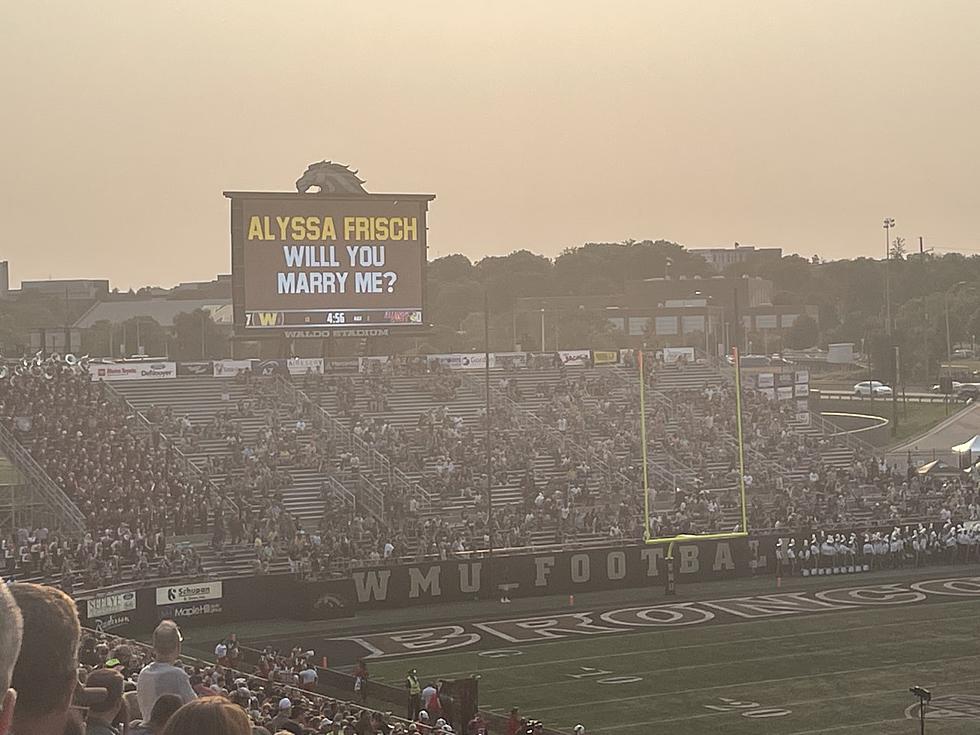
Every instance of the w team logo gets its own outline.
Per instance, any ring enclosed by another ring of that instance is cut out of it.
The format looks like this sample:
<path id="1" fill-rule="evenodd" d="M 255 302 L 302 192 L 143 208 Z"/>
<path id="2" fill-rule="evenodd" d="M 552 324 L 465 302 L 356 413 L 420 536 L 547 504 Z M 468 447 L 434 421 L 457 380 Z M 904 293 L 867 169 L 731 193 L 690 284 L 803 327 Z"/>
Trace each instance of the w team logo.
<path id="1" fill-rule="evenodd" d="M 980 720 L 980 695 L 953 694 L 944 696 L 934 697 L 926 708 L 926 719 L 935 719 Z M 914 704 L 906 708 L 905 715 L 907 719 L 919 719 L 919 704 Z"/>

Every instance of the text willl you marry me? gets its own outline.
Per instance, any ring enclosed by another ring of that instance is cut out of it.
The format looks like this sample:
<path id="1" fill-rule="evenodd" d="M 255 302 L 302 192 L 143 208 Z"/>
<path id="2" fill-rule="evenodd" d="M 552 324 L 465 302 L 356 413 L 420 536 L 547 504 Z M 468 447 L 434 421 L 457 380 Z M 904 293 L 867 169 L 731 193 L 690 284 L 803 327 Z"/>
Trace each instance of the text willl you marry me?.
<path id="1" fill-rule="evenodd" d="M 281 270 L 277 271 L 277 290 L 279 294 L 393 293 L 398 279 L 398 273 L 386 269 L 386 246 L 376 243 L 418 241 L 417 217 L 383 217 L 349 216 L 340 218 L 312 216 L 254 216 L 249 219 L 247 239 L 251 241 L 280 242 L 282 252 Z M 337 244 L 318 244 L 330 241 Z M 374 244 L 346 244 L 365 242 Z"/>

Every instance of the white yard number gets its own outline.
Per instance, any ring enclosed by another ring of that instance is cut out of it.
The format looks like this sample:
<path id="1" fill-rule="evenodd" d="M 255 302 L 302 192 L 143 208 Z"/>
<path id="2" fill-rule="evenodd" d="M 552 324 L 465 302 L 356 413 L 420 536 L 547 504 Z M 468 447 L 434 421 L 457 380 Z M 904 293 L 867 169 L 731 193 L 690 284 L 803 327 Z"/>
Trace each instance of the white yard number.
<path id="1" fill-rule="evenodd" d="M 756 719 L 779 717 L 785 716 L 791 714 L 790 710 L 775 708 L 766 708 L 755 702 L 743 702 L 727 698 L 720 698 L 718 699 L 725 704 L 719 705 L 703 705 L 707 708 L 719 712 L 735 712 L 739 713 L 744 717 Z"/>
<path id="2" fill-rule="evenodd" d="M 643 677 L 633 676 L 621 676 L 615 675 L 613 671 L 599 669 L 590 667 L 580 667 L 580 673 L 576 674 L 567 674 L 570 678 L 579 679 L 594 679 L 597 683 L 609 685 L 635 683 L 643 680 Z"/>

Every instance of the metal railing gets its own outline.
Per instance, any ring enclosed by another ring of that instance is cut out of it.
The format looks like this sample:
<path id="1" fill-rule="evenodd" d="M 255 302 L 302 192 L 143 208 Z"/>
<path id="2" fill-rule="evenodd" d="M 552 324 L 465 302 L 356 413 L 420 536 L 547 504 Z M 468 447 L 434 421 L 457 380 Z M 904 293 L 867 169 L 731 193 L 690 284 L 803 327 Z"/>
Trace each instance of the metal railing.
<path id="1" fill-rule="evenodd" d="M 493 400 L 509 408 L 515 416 L 522 428 L 530 426 L 542 430 L 552 438 L 562 443 L 564 447 L 571 450 L 577 459 L 585 460 L 589 457 L 587 450 L 575 442 L 568 439 L 557 429 L 549 425 L 533 412 L 525 408 L 497 388 L 491 382 L 490 391 Z M 609 477 L 617 480 L 626 488 L 636 486 L 637 482 L 629 478 L 619 470 L 612 468 L 608 463 L 594 456 L 590 461 L 596 465 Z M 461 375 L 461 382 L 479 395 L 485 391 L 486 385 L 467 375 Z M 653 468 L 655 476 L 670 484 L 672 488 L 676 486 L 676 478 L 674 474 L 658 466 Z"/>
<path id="2" fill-rule="evenodd" d="M 27 450 L 6 427 L 0 425 L 0 448 L 14 466 L 15 465 L 33 491 L 45 501 L 53 512 L 54 518 L 62 523 L 64 530 L 82 535 L 85 533 L 85 518 L 73 501 L 54 482 L 46 472 L 36 461 Z"/>
<path id="3" fill-rule="evenodd" d="M 819 433 L 830 438 L 838 439 L 854 451 L 859 451 L 874 456 L 880 453 L 873 445 L 859 438 L 843 432 L 841 428 L 828 421 L 814 411 L 810 411 L 810 427 L 816 427 Z M 704 360 L 721 377 L 734 384 L 734 366 L 697 350 L 696 352 L 699 358 Z M 797 433 L 806 433 L 801 431 L 799 425 L 793 422 L 793 426 Z"/>
<path id="4" fill-rule="evenodd" d="M 867 456 L 879 456 L 883 451 L 866 441 L 846 431 L 832 422 L 824 418 L 817 411 L 810 411 L 810 425 L 818 428 L 822 435 L 841 441 L 854 451 L 863 453 Z"/>
<path id="5" fill-rule="evenodd" d="M 225 503 L 237 514 L 240 510 L 237 502 L 225 492 L 180 450 L 176 442 L 165 433 L 123 395 L 108 383 L 103 383 L 107 397 L 137 419 L 137 432 L 151 439 L 155 434 L 161 438 L 172 452 L 178 468 L 185 474 L 191 476 L 205 484 Z"/>
<path id="6" fill-rule="evenodd" d="M 782 465 L 770 459 L 757 450 L 749 446 L 744 446 L 745 456 L 755 465 L 777 474 L 786 474 L 790 471 Z M 679 409 L 674 401 L 661 391 L 657 389 L 647 381 L 646 389 L 646 396 L 654 395 L 661 406 L 672 416 L 677 415 Z M 738 447 L 737 437 L 727 432 L 719 432 L 721 440 L 725 447 L 737 453 Z M 698 476 L 698 471 L 692 468 L 670 454 L 672 464 L 676 464 L 685 472 L 694 477 Z M 628 378 L 620 373 L 616 376 L 629 382 Z"/>
<path id="7" fill-rule="evenodd" d="M 384 520 L 385 499 L 383 490 L 363 472 L 366 470 L 376 477 L 384 478 L 390 488 L 399 489 L 416 498 L 421 510 L 431 507 L 431 495 L 397 468 L 383 455 L 358 437 L 344 425 L 325 411 L 319 403 L 311 399 L 305 392 L 298 388 L 288 378 L 277 376 L 278 385 L 298 405 L 307 405 L 315 412 L 323 427 L 327 430 L 329 438 L 341 446 L 350 449 L 360 460 L 362 473 L 358 481 L 364 485 L 357 491 L 366 497 L 361 498 L 362 504 L 380 519 Z"/>

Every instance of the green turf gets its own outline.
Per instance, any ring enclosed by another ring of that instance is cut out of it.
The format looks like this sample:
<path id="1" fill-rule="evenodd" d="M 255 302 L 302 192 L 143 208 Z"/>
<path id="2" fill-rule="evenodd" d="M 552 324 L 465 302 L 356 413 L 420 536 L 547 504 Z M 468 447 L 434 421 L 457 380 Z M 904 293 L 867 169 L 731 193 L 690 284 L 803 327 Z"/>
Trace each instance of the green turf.
<path id="1" fill-rule="evenodd" d="M 591 733 L 669 732 L 674 735 L 703 734 L 852 732 L 865 734 L 917 732 L 917 723 L 904 717 L 905 708 L 913 702 L 907 688 L 915 683 L 943 694 L 974 693 L 980 685 L 979 600 L 961 600 L 917 606 L 874 608 L 800 618 L 774 619 L 536 644 L 523 647 L 519 656 L 497 660 L 472 652 L 428 656 L 413 660 L 423 678 L 479 673 L 482 706 L 501 714 L 514 705 L 566 732 L 581 721 Z M 404 674 L 405 661 L 371 663 L 372 677 L 398 682 Z M 931 722 L 931 731 L 947 733 L 979 732 L 980 722 L 945 720 Z M 763 717 L 774 710 L 789 710 L 786 715 Z"/>
<path id="2" fill-rule="evenodd" d="M 903 402 L 900 395 L 897 406 L 899 414 L 898 432 L 893 436 L 887 435 L 887 445 L 893 446 L 919 435 L 965 407 L 962 403 L 952 402 L 947 406 L 942 403 L 933 403 Z M 892 420 L 892 405 L 890 400 L 835 401 L 827 399 L 821 401 L 820 410 L 847 412 L 879 416 Z"/>
<path id="3" fill-rule="evenodd" d="M 812 615 L 694 626 L 513 646 L 521 654 L 507 659 L 487 657 L 485 648 L 410 658 L 424 680 L 479 673 L 481 706 L 503 713 L 513 705 L 567 733 L 580 721 L 592 733 L 752 734 L 857 733 L 864 735 L 918 732 L 917 722 L 905 717 L 905 709 L 914 702 L 907 688 L 916 683 L 939 695 L 980 694 L 980 600 L 952 596 L 909 605 L 859 608 Z M 335 638 L 366 631 L 401 630 L 453 622 L 522 618 L 568 610 L 566 597 L 516 599 L 510 606 L 480 601 L 365 612 L 352 619 L 316 622 L 281 620 L 185 629 L 185 644 L 209 659 L 214 642 L 233 628 L 248 645 L 270 642 L 288 649 L 298 638 Z M 892 570 L 844 578 L 787 578 L 781 587 L 786 592 L 977 575 L 977 565 Z M 679 586 L 678 603 L 776 592 L 772 576 Z M 667 602 L 660 588 L 577 594 L 575 610 L 584 612 Z M 409 660 L 369 661 L 372 678 L 401 686 Z M 980 733 L 980 720 L 933 719 L 927 733 Z M 788 709 L 786 716 L 763 718 L 743 716 L 768 709 Z M 598 678 L 643 677 L 635 682 L 600 684 Z"/>

